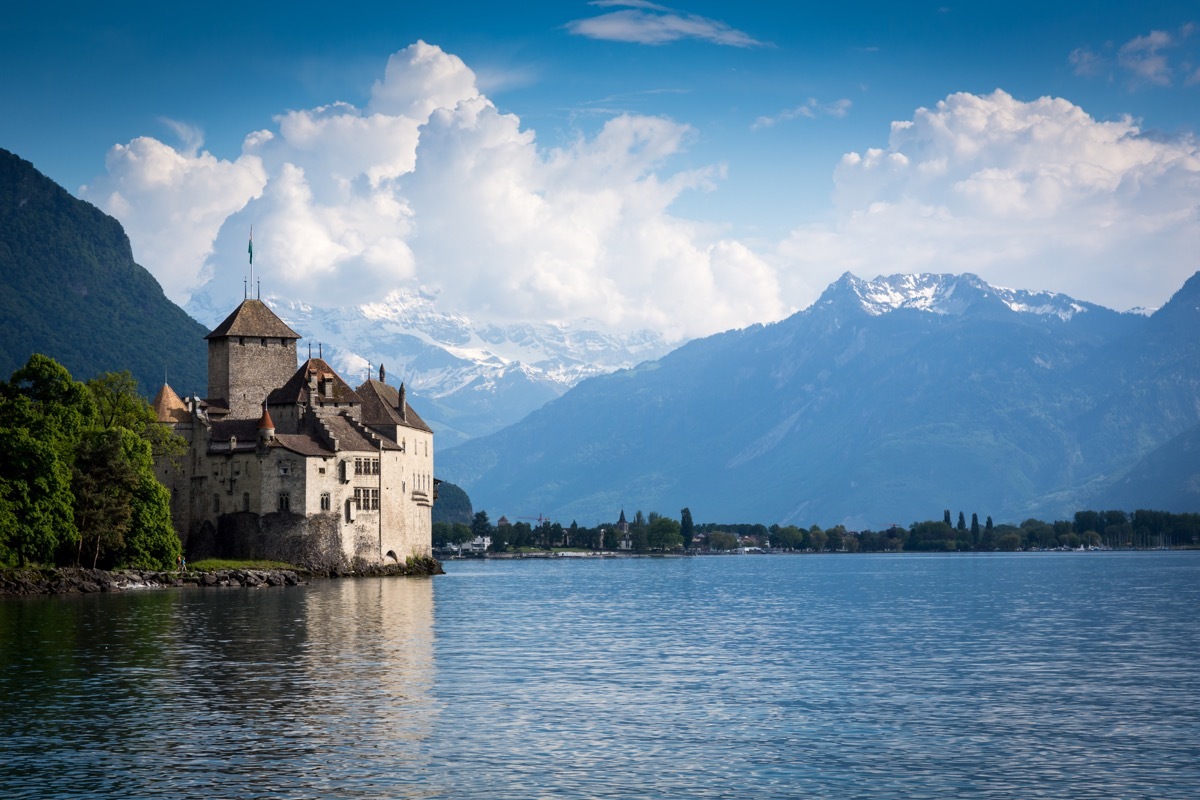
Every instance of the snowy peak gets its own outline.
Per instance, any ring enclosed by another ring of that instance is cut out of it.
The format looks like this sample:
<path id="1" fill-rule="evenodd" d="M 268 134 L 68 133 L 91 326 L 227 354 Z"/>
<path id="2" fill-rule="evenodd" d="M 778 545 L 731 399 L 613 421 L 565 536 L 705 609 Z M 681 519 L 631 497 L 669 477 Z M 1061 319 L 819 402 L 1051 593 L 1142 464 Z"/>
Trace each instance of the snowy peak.
<path id="1" fill-rule="evenodd" d="M 871 316 L 879 316 L 904 309 L 949 316 L 960 316 L 972 310 L 1007 310 L 1013 313 L 1059 319 L 1065 322 L 1093 308 L 1092 304 L 1082 303 L 1067 296 L 1051 292 L 1033 292 L 993 286 L 971 273 L 959 275 L 926 273 L 879 276 L 869 282 L 846 272 L 840 279 L 830 286 L 816 303 L 822 305 L 852 303 Z"/>
<path id="2" fill-rule="evenodd" d="M 517 420 L 587 378 L 625 368 L 663 356 L 671 349 L 655 332 L 605 333 L 598 325 L 584 320 L 572 326 L 549 322 L 499 324 L 474 321 L 462 315 L 437 310 L 435 299 L 417 292 L 396 292 L 379 301 L 348 307 L 318 307 L 273 296 L 266 299 L 276 313 L 303 336 L 316 352 L 317 348 L 351 384 L 374 373 L 381 363 L 386 365 L 388 377 L 405 383 L 413 397 L 428 404 L 421 412 L 445 443 L 491 432 Z M 212 326 L 229 312 L 202 298 L 194 298 L 187 308 L 197 319 Z"/>

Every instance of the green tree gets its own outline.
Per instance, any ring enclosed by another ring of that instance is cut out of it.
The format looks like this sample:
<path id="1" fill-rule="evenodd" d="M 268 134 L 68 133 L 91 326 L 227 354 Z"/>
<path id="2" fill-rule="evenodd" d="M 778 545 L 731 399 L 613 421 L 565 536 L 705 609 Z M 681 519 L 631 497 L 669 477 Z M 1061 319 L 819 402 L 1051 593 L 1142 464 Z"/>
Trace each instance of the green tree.
<path id="1" fill-rule="evenodd" d="M 835 552 L 840 551 L 844 548 L 845 540 L 847 538 L 844 526 L 840 524 L 825 531 L 828 549 Z"/>
<path id="2" fill-rule="evenodd" d="M 132 503 L 132 515 L 121 562 L 125 566 L 143 569 L 167 570 L 173 568 L 182 552 L 181 541 L 173 526 L 170 513 L 170 492 L 154 477 L 152 464 L 144 464 L 139 468 L 138 482 L 133 492 Z"/>
<path id="3" fill-rule="evenodd" d="M 676 549 L 683 546 L 683 539 L 680 530 L 681 526 L 679 522 L 666 517 L 656 516 L 650 524 L 647 532 L 648 545 L 650 549 L 668 551 Z"/>
<path id="4" fill-rule="evenodd" d="M 35 437 L 27 428 L 0 424 L 0 560 L 24 567 L 28 561 L 45 562 L 53 559 L 57 551 L 69 546 L 79 538 L 74 522 L 69 472 L 60 455 L 52 445 Z M 0 400 L 0 415 L 5 413 L 3 406 L 12 404 Z"/>
<path id="5" fill-rule="evenodd" d="M 124 546 L 124 537 L 132 517 L 132 493 L 138 482 L 137 470 L 125 451 L 125 432 L 121 429 L 98 429 L 84 432 L 77 449 L 71 485 L 74 497 L 74 517 L 79 533 L 76 563 L 81 564 L 86 556 L 94 569 L 98 565 L 102 549 L 109 556 L 120 553 Z"/>
<path id="6" fill-rule="evenodd" d="M 694 525 L 690 508 L 685 507 L 681 510 L 680 533 L 683 543 L 684 549 L 691 549 L 694 537 Z"/>
<path id="7" fill-rule="evenodd" d="M 713 531 L 708 534 L 708 545 L 710 550 L 721 551 L 726 551 L 736 549 L 738 545 L 738 539 L 732 534 L 725 531 Z"/>
<path id="8" fill-rule="evenodd" d="M 828 541 L 828 536 L 819 526 L 815 524 L 810 528 L 807 539 L 812 550 L 820 552 L 824 550 Z"/>
<path id="9" fill-rule="evenodd" d="M 966 523 L 964 513 L 960 510 L 958 517 L 957 525 L 956 526 L 956 530 L 961 531 L 966 531 Z"/>
<path id="10" fill-rule="evenodd" d="M 81 433 L 94 417 L 95 409 L 90 395 L 84 385 L 73 380 L 67 370 L 52 359 L 35 353 L 23 367 L 14 372 L 10 380 L 0 386 L 0 556 L 5 562 L 14 560 L 23 567 L 28 561 L 47 561 L 77 541 L 78 533 L 72 511 L 71 478 L 75 446 Z"/>

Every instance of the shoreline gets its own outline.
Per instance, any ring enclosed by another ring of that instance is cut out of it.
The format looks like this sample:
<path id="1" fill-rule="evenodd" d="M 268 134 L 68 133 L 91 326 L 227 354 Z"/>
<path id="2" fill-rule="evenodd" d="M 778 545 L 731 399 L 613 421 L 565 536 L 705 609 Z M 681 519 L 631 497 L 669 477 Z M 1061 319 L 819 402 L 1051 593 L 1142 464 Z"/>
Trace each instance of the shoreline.
<path id="1" fill-rule="evenodd" d="M 306 585 L 315 579 L 334 579 L 368 577 L 427 577 L 444 573 L 441 563 L 434 558 L 419 560 L 411 565 L 374 565 L 355 568 L 316 570 L 300 568 L 225 568 L 212 570 L 164 571 L 131 569 L 107 570 L 73 567 L 33 567 L 0 569 L 0 596 L 19 596 L 114 593 L 147 589 L 196 588 L 262 588 Z"/>

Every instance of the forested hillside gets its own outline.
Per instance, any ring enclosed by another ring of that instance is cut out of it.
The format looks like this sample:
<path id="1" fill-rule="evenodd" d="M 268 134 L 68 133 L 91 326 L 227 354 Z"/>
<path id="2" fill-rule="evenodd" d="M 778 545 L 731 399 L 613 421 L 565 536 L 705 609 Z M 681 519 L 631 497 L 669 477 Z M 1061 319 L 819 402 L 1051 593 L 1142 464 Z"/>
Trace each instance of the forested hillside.
<path id="1" fill-rule="evenodd" d="M 0 148 L 0 375 L 9 375 L 36 352 L 50 356 L 84 380 L 103 372 L 129 370 L 137 380 L 141 394 L 152 395 L 166 378 L 182 393 L 205 393 L 207 384 L 205 354 L 202 338 L 208 331 L 167 298 L 153 276 L 134 262 L 128 238 L 119 223 L 90 204 L 77 199 L 35 169 L 32 164 Z"/>

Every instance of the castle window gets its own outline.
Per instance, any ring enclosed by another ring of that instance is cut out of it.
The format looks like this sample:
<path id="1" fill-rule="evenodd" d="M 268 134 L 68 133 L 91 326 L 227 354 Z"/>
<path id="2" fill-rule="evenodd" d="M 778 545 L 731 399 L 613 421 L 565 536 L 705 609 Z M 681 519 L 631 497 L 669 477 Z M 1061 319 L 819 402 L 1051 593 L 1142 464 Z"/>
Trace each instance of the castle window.
<path id="1" fill-rule="evenodd" d="M 213 513 L 219 513 L 220 509 L 220 502 L 219 495 L 215 494 L 213 496 Z"/>
<path id="2" fill-rule="evenodd" d="M 363 474 L 363 467 L 361 458 L 355 458 L 354 465 L 354 474 L 359 475 Z"/>
<path id="3" fill-rule="evenodd" d="M 363 489 L 359 488 L 355 488 L 354 491 L 353 505 L 355 509 L 363 509 Z"/>
<path id="4" fill-rule="evenodd" d="M 286 476 L 290 475 L 290 471 L 291 465 L 287 463 L 279 463 L 279 474 L 282 476 Z"/>
<path id="5" fill-rule="evenodd" d="M 243 512 L 250 512 L 250 496 L 248 492 L 243 494 Z"/>
<path id="6" fill-rule="evenodd" d="M 283 513 L 286 513 L 290 511 L 290 496 L 286 493 L 281 493 L 278 498 L 278 510 Z"/>
<path id="7" fill-rule="evenodd" d="M 331 508 L 331 499 L 329 493 L 322 493 L 320 496 L 320 511 L 329 511 Z"/>
<path id="8" fill-rule="evenodd" d="M 326 468 L 322 466 L 318 468 L 318 472 L 321 476 L 322 475 L 326 474 Z"/>
<path id="9" fill-rule="evenodd" d="M 379 489 L 370 489 L 370 509 L 378 512 L 380 501 Z"/>
<path id="10" fill-rule="evenodd" d="M 244 337 L 239 337 L 238 340 L 238 344 L 240 345 L 244 345 Z"/>
<path id="11" fill-rule="evenodd" d="M 261 338 L 260 341 L 261 346 L 266 347 L 267 345 L 267 339 L 265 338 Z"/>

